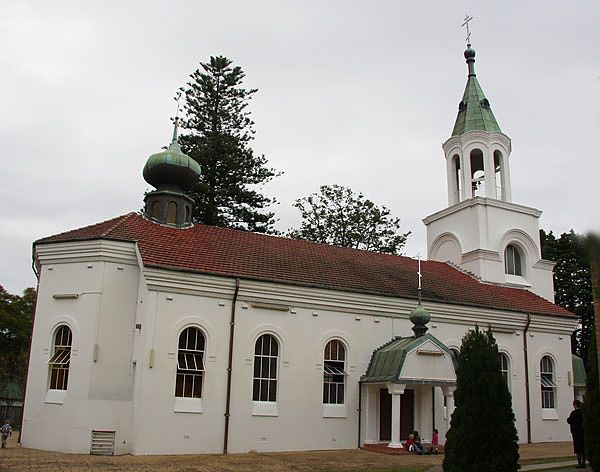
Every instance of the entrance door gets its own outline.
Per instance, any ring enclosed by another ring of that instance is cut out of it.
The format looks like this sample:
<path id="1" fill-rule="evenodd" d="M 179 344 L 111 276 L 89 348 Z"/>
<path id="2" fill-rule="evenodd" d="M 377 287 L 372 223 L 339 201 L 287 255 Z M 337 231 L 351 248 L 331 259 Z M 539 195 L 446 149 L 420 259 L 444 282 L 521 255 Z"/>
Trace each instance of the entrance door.
<path id="1" fill-rule="evenodd" d="M 407 439 L 409 435 L 413 433 L 414 429 L 414 390 L 405 389 L 404 394 L 401 395 L 400 420 L 400 439 Z"/>
<path id="2" fill-rule="evenodd" d="M 414 390 L 406 389 L 400 397 L 400 418 L 394 420 L 400 422 L 400 438 L 404 440 L 414 431 Z M 391 441 L 391 423 L 392 397 L 386 388 L 380 389 L 379 402 L 379 423 L 380 427 L 379 436 L 380 441 Z"/>
<path id="3" fill-rule="evenodd" d="M 386 387 L 380 390 L 379 401 L 379 423 L 380 427 L 379 436 L 380 441 L 391 441 L 391 395 L 388 391 Z"/>

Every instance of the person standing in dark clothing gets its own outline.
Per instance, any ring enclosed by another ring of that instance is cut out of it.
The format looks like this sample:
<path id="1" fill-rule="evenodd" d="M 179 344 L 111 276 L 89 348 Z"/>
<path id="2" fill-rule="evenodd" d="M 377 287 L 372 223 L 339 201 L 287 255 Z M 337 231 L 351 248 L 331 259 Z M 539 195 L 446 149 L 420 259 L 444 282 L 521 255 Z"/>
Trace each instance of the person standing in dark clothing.
<path id="1" fill-rule="evenodd" d="M 573 439 L 574 452 L 577 456 L 578 464 L 575 468 L 585 468 L 584 432 L 583 423 L 583 415 L 581 407 L 582 405 L 579 400 L 574 400 L 573 405 L 574 409 L 571 413 L 567 420 L 568 424 L 570 425 L 570 429 Z"/>

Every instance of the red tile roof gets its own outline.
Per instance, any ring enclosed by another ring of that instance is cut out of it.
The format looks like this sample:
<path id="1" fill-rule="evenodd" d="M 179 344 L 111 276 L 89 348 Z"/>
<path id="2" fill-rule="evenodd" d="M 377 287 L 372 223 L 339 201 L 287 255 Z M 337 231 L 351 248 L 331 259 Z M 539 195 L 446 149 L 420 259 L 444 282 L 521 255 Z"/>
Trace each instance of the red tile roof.
<path id="1" fill-rule="evenodd" d="M 38 240 L 35 244 L 94 239 L 133 241 L 137 242 L 145 266 L 149 266 L 211 274 L 363 293 L 417 299 L 417 261 L 407 257 L 382 254 L 242 231 L 202 225 L 179 229 L 156 224 L 135 213 L 130 213 L 111 220 Z M 431 261 L 422 261 L 423 284 L 422 297 L 426 300 L 551 315 L 575 316 L 568 311 L 526 290 L 484 283 L 446 263 Z"/>

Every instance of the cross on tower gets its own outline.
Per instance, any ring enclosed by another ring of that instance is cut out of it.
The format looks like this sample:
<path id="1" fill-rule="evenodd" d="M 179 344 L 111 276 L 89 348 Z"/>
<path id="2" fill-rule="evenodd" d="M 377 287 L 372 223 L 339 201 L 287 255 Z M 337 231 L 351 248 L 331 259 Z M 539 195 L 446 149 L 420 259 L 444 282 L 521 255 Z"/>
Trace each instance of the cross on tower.
<path id="1" fill-rule="evenodd" d="M 176 112 L 175 121 L 178 121 L 178 117 L 180 109 L 180 101 L 182 93 L 182 92 L 183 91 L 179 90 L 174 98 L 174 99 L 176 102 Z"/>
<path id="2" fill-rule="evenodd" d="M 466 27 L 467 34 L 466 39 L 467 44 L 470 45 L 470 36 L 471 34 L 469 28 L 469 23 L 473 18 L 474 17 L 470 16 L 467 14 L 461 27 Z"/>

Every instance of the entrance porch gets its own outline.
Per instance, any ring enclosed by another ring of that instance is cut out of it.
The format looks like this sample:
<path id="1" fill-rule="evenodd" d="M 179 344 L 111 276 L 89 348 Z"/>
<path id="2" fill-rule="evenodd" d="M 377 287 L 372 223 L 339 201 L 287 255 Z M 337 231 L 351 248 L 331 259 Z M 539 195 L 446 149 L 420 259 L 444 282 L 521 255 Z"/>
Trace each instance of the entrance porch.
<path id="1" fill-rule="evenodd" d="M 391 449 L 403 449 L 403 444 L 414 431 L 418 431 L 425 446 L 432 439 L 433 429 L 438 429 L 442 438 L 449 427 L 451 415 L 454 410 L 454 394 L 456 378 L 451 351 L 432 335 L 424 335 L 419 337 L 397 338 L 374 352 L 367 372 L 361 380 L 361 422 L 364 426 L 361 430 L 361 445 L 385 444 Z"/>

